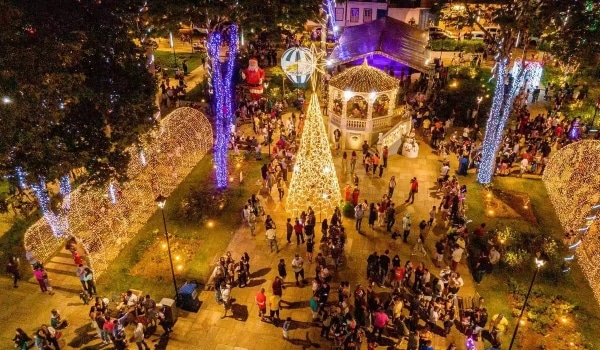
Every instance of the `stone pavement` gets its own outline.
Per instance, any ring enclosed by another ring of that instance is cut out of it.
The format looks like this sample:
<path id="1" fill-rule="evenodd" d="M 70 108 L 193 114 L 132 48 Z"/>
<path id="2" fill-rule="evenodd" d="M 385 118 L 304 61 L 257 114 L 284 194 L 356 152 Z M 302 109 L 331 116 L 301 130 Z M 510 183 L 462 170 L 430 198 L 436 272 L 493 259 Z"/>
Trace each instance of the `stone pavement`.
<path id="1" fill-rule="evenodd" d="M 284 202 L 279 202 L 275 188 L 272 196 L 261 196 L 267 213 L 274 217 L 278 230 L 280 253 L 270 253 L 264 234 L 264 224 L 257 224 L 257 236 L 252 238 L 247 227 L 242 227 L 235 232 L 227 249 L 237 260 L 243 252 L 248 252 L 251 258 L 252 280 L 247 288 L 234 288 L 231 295 L 235 300 L 232 311 L 226 319 L 220 319 L 223 312 L 222 306 L 216 303 L 213 290 L 200 291 L 201 308 L 198 313 L 179 311 L 179 318 L 169 339 L 161 338 L 162 329 L 148 339 L 148 343 L 155 349 L 187 349 L 192 348 L 213 349 L 287 349 L 331 347 L 333 343 L 320 339 L 320 328 L 313 325 L 308 300 L 312 294 L 310 284 L 298 287 L 289 282 L 293 279 L 291 261 L 295 253 L 305 254 L 305 245 L 285 245 L 285 220 L 288 216 L 284 211 Z M 344 218 L 344 225 L 347 229 L 346 262 L 334 276 L 331 291 L 334 295 L 340 280 L 349 281 L 353 289 L 358 281 L 366 285 L 366 257 L 375 250 L 381 253 L 386 249 L 390 249 L 390 255 L 399 254 L 403 263 L 410 258 L 410 251 L 418 236 L 417 229 L 419 220 L 428 218 L 428 212 L 432 205 L 439 205 L 439 199 L 433 190 L 441 162 L 424 141 L 420 142 L 421 148 L 418 159 L 408 159 L 398 155 L 391 155 L 382 179 L 366 176 L 363 168 L 357 166 L 361 192 L 360 200 L 377 201 L 387 190 L 387 184 L 391 175 L 396 176 L 398 185 L 393 200 L 398 204 L 397 226 L 406 212 L 411 212 L 413 221 L 413 230 L 408 245 L 402 244 L 400 240 L 394 241 L 380 228 L 368 231 L 366 220 L 363 226 L 364 234 L 358 234 L 354 229 L 354 220 Z M 22 327 L 31 334 L 40 324 L 48 322 L 51 308 L 58 308 L 71 323 L 71 327 L 65 330 L 61 344 L 62 348 L 113 348 L 101 345 L 87 319 L 88 306 L 83 306 L 77 295 L 80 285 L 74 273 L 75 268 L 69 254 L 65 250 L 51 260 L 49 272 L 53 283 L 60 287 L 54 296 L 42 295 L 34 279 L 21 284 L 20 288 L 13 290 L 8 283 L 4 283 L 6 291 L 0 294 L 0 303 L 3 307 L 0 320 L 8 329 Z M 256 293 L 261 287 L 265 288 L 267 296 L 271 295 L 270 285 L 277 272 L 278 258 L 284 258 L 288 266 L 288 288 L 284 289 L 282 318 L 291 317 L 294 321 L 289 341 L 283 340 L 281 328 L 260 321 L 254 299 Z M 430 259 L 434 243 L 446 230 L 437 226 L 430 235 L 427 244 L 428 256 L 422 260 L 436 276 L 440 271 L 434 268 Z M 461 350 L 464 346 L 465 337 L 454 330 L 447 340 L 437 335 L 434 343 L 435 349 L 446 349 L 446 341 L 455 341 Z M 466 297 L 475 295 L 474 283 L 466 267 L 462 264 L 459 269 L 466 283 L 458 294 Z M 413 205 L 406 205 L 404 201 L 409 185 L 409 179 L 414 176 L 418 177 L 420 188 Z M 341 154 L 334 157 L 337 173 L 342 187 L 351 180 L 350 175 L 341 173 Z M 306 277 L 310 280 L 314 275 L 315 266 L 306 262 Z M 3 334 L 2 344 L 10 344 L 10 331 Z M 374 286 L 376 292 L 385 293 L 390 291 Z M 246 186 L 254 186 L 257 194 L 261 186 L 257 183 Z M 452 158 L 452 169 L 457 169 L 457 160 Z M 405 349 L 407 342 L 403 342 L 396 349 Z M 133 330 L 130 326 L 126 331 L 129 337 Z M 337 300 L 337 296 L 333 295 L 330 300 Z"/>

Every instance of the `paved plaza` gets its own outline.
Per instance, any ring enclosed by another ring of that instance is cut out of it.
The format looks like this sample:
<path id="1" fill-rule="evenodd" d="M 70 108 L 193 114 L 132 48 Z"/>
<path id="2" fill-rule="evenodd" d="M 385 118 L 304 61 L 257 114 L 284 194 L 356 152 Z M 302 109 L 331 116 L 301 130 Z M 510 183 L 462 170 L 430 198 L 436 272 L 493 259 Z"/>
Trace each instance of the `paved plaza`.
<path id="1" fill-rule="evenodd" d="M 272 216 L 278 226 L 278 239 L 281 253 L 270 253 L 264 234 L 264 223 L 257 224 L 257 237 L 251 237 L 248 227 L 242 226 L 233 235 L 227 249 L 236 260 L 246 251 L 251 257 L 252 280 L 247 288 L 233 288 L 232 296 L 235 300 L 232 314 L 222 320 L 223 308 L 217 304 L 210 284 L 198 295 L 202 303 L 198 314 L 181 311 L 173 333 L 168 340 L 159 337 L 162 329 L 148 339 L 158 349 L 188 349 L 192 346 L 199 346 L 203 349 L 289 349 L 319 347 L 329 348 L 333 343 L 320 338 L 320 327 L 313 324 L 308 302 L 312 294 L 310 284 L 298 288 L 292 281 L 291 261 L 295 253 L 305 256 L 305 245 L 291 245 L 285 243 L 285 222 L 288 215 L 284 210 L 286 200 L 279 202 L 275 187 L 271 196 L 260 194 L 260 183 L 251 184 L 265 205 L 266 212 Z M 358 282 L 366 284 L 366 258 L 374 251 L 381 253 L 389 248 L 391 256 L 399 253 L 403 264 L 406 260 L 421 261 L 436 275 L 440 272 L 432 264 L 433 243 L 446 231 L 442 226 L 436 226 L 428 238 L 427 246 L 428 256 L 419 260 L 409 255 L 418 235 L 416 229 L 420 220 L 428 218 L 428 212 L 433 205 L 439 206 L 440 199 L 435 190 L 437 176 L 441 163 L 425 142 L 420 142 L 421 148 L 418 159 L 409 159 L 399 155 L 391 155 L 382 179 L 366 174 L 359 161 L 356 171 L 360 179 L 360 200 L 377 201 L 386 192 L 389 179 L 392 175 L 396 176 L 398 185 L 392 200 L 397 204 L 397 227 L 406 213 L 412 213 L 413 231 L 409 238 L 409 244 L 403 244 L 401 239 L 393 241 L 383 227 L 372 230 L 363 223 L 363 235 L 354 230 L 354 219 L 344 218 L 348 236 L 345 252 L 345 263 L 334 276 L 331 291 L 335 294 L 340 281 L 350 281 L 353 290 Z M 78 296 L 80 286 L 70 254 L 64 251 L 53 258 L 47 265 L 57 292 L 55 296 L 41 295 L 34 279 L 23 283 L 19 289 L 7 291 L 1 299 L 5 311 L 0 317 L 5 325 L 13 327 L 22 327 L 31 332 L 37 325 L 48 322 L 50 309 L 58 308 L 73 325 L 64 331 L 62 344 L 68 344 L 67 348 L 101 347 L 87 316 L 88 306 L 83 306 Z M 290 317 L 294 320 L 289 342 L 283 339 L 281 328 L 261 321 L 254 300 L 255 294 L 261 287 L 265 288 L 267 296 L 271 294 L 271 284 L 277 273 L 277 263 L 280 258 L 284 258 L 288 266 L 288 288 L 284 289 L 282 319 Z M 462 265 L 458 268 L 466 283 L 459 293 L 465 298 L 475 296 L 474 284 L 466 267 Z M 464 342 L 464 336 L 454 330 L 447 340 L 437 335 L 434 342 L 435 349 L 445 349 L 446 341 L 456 341 L 461 347 Z M 410 179 L 414 176 L 418 178 L 420 189 L 412 205 L 405 204 Z M 351 174 L 342 173 L 341 154 L 333 157 L 341 187 L 351 182 Z M 314 277 L 315 265 L 305 261 L 306 278 Z M 390 289 L 384 289 L 374 286 L 376 292 L 389 294 Z M 452 170 L 457 168 L 457 160 L 451 158 Z M 405 349 L 407 341 L 398 344 L 397 349 Z M 131 334 L 134 329 L 128 328 L 126 333 Z M 317 237 L 321 236 L 317 226 Z M 329 300 L 337 300 L 335 295 Z M 162 296 L 153 296 L 159 300 Z"/>

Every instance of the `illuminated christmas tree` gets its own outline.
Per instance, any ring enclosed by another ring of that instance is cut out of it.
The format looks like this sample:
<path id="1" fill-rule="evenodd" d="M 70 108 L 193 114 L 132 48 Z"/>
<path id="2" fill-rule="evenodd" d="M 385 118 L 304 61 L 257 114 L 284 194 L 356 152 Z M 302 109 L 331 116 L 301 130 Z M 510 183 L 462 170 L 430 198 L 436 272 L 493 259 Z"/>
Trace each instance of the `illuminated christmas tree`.
<path id="1" fill-rule="evenodd" d="M 285 209 L 292 214 L 297 215 L 311 206 L 315 213 L 321 213 L 324 218 L 332 212 L 341 200 L 340 189 L 323 120 L 317 94 L 313 93 L 310 98 L 299 150 L 297 154 Z"/>

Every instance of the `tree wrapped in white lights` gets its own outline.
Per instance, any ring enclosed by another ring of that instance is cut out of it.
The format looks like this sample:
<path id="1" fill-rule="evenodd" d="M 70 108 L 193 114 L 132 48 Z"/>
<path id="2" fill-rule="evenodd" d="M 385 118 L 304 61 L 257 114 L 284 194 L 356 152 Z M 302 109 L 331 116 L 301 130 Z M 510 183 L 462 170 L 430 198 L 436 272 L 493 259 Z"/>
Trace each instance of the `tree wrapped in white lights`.
<path id="1" fill-rule="evenodd" d="M 297 154 L 285 209 L 293 215 L 297 215 L 311 206 L 314 211 L 326 215 L 332 212 L 341 199 L 340 189 L 322 116 L 317 94 L 312 92 L 302 135 L 300 147 Z"/>

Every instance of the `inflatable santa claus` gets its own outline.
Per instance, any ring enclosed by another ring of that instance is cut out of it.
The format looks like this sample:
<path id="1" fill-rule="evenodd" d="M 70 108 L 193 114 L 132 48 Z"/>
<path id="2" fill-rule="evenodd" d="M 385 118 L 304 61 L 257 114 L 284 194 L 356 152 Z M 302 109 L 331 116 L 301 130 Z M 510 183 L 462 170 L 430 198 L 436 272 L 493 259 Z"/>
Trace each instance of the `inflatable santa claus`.
<path id="1" fill-rule="evenodd" d="M 264 70 L 259 67 L 257 59 L 253 58 L 249 59 L 249 64 L 248 68 L 242 71 L 242 77 L 246 82 L 248 84 L 252 100 L 253 99 L 261 99 L 263 92 L 263 82 L 265 75 Z"/>

